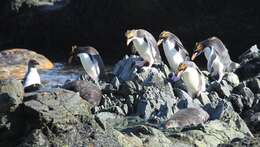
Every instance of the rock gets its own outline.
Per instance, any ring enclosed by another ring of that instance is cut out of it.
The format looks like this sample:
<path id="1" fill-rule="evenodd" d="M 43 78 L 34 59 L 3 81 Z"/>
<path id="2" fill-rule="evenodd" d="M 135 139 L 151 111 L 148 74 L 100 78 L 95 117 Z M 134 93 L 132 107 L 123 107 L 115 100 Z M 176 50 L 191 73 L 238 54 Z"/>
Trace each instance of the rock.
<path id="1" fill-rule="evenodd" d="M 247 114 L 244 119 L 249 127 L 253 133 L 258 134 L 259 134 L 260 128 L 260 112 L 254 113 L 252 112 L 251 114 Z"/>
<path id="2" fill-rule="evenodd" d="M 130 57 L 126 57 L 118 62 L 114 68 L 113 73 L 117 76 L 120 81 L 120 87 L 117 93 L 123 97 L 126 97 L 126 101 L 130 112 L 134 109 L 135 115 L 139 115 L 147 120 L 150 119 L 155 119 L 164 120 L 170 117 L 174 113 L 172 112 L 174 103 L 176 103 L 176 100 L 171 84 L 165 80 L 169 72 L 168 67 L 164 64 L 159 65 L 155 65 L 151 69 L 143 70 L 143 68 L 139 69 L 134 65 L 136 61 L 142 60 L 137 56 L 132 56 Z M 131 95 L 131 100 L 129 96 L 129 95 Z"/>
<path id="3" fill-rule="evenodd" d="M 22 103 L 23 99 L 24 91 L 23 86 L 20 81 L 14 80 L 0 80 L 0 114 L 2 113 L 6 113 L 14 111 L 18 106 L 18 105 Z"/>
<path id="4" fill-rule="evenodd" d="M 142 142 L 142 146 L 147 146 L 145 147 L 154 146 L 163 146 L 165 147 L 170 146 L 174 146 L 173 142 L 170 141 L 160 130 L 147 126 L 141 125 L 137 125 L 139 126 L 130 127 L 123 130 L 123 134 L 124 133 L 127 135 L 125 136 L 130 136 L 136 138 L 140 139 Z"/>
<path id="5" fill-rule="evenodd" d="M 222 80 L 221 83 L 219 83 L 215 81 L 208 86 L 207 91 L 216 91 L 221 98 L 226 98 L 230 96 L 231 92 L 233 89 L 234 88 L 230 85 L 224 80 Z"/>
<path id="6" fill-rule="evenodd" d="M 241 113 L 243 111 L 244 107 L 242 99 L 243 99 L 243 96 L 235 94 L 233 94 L 229 97 L 234 108 L 234 109 L 237 113 Z"/>
<path id="7" fill-rule="evenodd" d="M 112 135 L 109 131 L 106 132 L 100 128 L 98 124 L 94 121 L 93 117 L 90 112 L 90 104 L 86 101 L 82 99 L 79 95 L 71 91 L 66 90 L 62 89 L 54 89 L 50 90 L 42 90 L 36 93 L 32 93 L 25 98 L 25 102 L 18 108 L 15 114 L 20 116 L 23 118 L 24 126 L 24 135 L 18 137 L 16 141 L 19 140 L 21 146 L 29 143 L 30 145 L 39 142 L 40 139 L 40 143 L 47 143 L 51 146 L 85 146 L 83 145 L 91 146 L 100 146 L 105 144 L 109 146 L 119 146 L 118 141 Z M 42 134 L 36 130 L 40 129 L 43 134 Z M 31 136 L 36 136 L 30 141 Z M 27 132 L 28 127 L 31 133 Z M 48 142 L 44 141 L 46 137 Z"/>
<path id="8" fill-rule="evenodd" d="M 239 59 L 242 64 L 247 62 L 254 58 L 256 58 L 260 57 L 260 51 L 257 46 L 258 45 L 255 45 L 253 46 L 242 54 L 242 55 L 239 56 Z"/>
<path id="9" fill-rule="evenodd" d="M 236 74 L 243 80 L 248 79 L 255 76 L 259 75 L 260 71 L 260 52 L 256 45 L 252 47 L 240 56 L 239 59 L 241 61 L 240 66 L 236 71 Z"/>
<path id="10" fill-rule="evenodd" d="M 110 125 L 108 126 L 114 126 L 112 127 L 117 129 L 126 128 L 124 127 L 128 125 L 128 123 L 126 119 L 121 115 L 118 115 L 114 113 L 108 112 L 101 112 L 95 115 L 95 119 L 98 120 L 96 121 L 102 124 L 99 126 L 103 126 L 104 129 L 106 129 L 108 124 Z"/>
<path id="11" fill-rule="evenodd" d="M 204 105 L 211 103 L 211 102 L 209 98 L 207 93 L 201 93 L 199 97 L 198 98 L 203 106 Z"/>
<path id="12" fill-rule="evenodd" d="M 199 101 L 198 103 L 190 97 L 190 95 L 184 91 L 180 89 L 176 89 L 178 88 L 174 89 L 174 93 L 175 93 L 177 98 L 178 98 L 176 107 L 174 107 L 180 109 L 191 108 L 198 108 L 202 105 Z M 178 111 L 177 109 L 176 111 Z"/>
<path id="13" fill-rule="evenodd" d="M 209 115 L 209 120 L 213 120 L 220 119 L 222 116 L 223 115 L 225 106 L 224 107 L 225 103 L 224 101 L 219 101 L 217 104 L 209 103 L 203 106 L 203 108 Z"/>
<path id="14" fill-rule="evenodd" d="M 174 114 L 170 119 L 166 121 L 165 126 L 166 129 L 173 128 L 182 128 L 193 125 L 197 125 L 206 122 L 209 118 L 209 114 L 201 108 L 186 108 L 188 109 L 184 109 L 177 111 L 179 112 L 174 113 Z"/>
<path id="15" fill-rule="evenodd" d="M 102 97 L 102 92 L 99 87 L 92 83 L 93 82 L 82 80 L 77 80 L 75 81 L 69 82 L 64 85 L 63 84 L 63 88 L 74 91 L 75 92 L 79 92 L 79 95 L 84 99 L 95 106 L 99 105 Z"/>
<path id="16" fill-rule="evenodd" d="M 239 86 L 235 88 L 233 92 L 236 94 L 241 95 L 242 101 L 244 106 L 244 110 L 245 109 L 247 110 L 252 108 L 255 100 L 255 98 L 254 93 L 247 87 Z"/>
<path id="17" fill-rule="evenodd" d="M 238 77 L 235 73 L 231 72 L 230 72 L 226 74 L 225 75 L 223 78 L 223 80 L 226 80 L 228 84 L 229 84 L 233 87 L 234 87 L 238 86 L 240 82 Z"/>
<path id="18" fill-rule="evenodd" d="M 0 52 L 0 79 L 4 79 L 13 78 L 20 79 L 24 78 L 25 73 L 26 73 L 28 61 L 31 59 L 33 59 L 37 61 L 40 65 L 37 67 L 40 69 L 52 69 L 54 65 L 53 64 L 51 61 L 42 55 L 36 53 L 36 52 L 25 49 L 11 49 L 9 50 L 5 50 Z"/>
<path id="19" fill-rule="evenodd" d="M 48 140 L 48 138 L 40 129 L 36 129 L 31 132 L 29 134 L 23 142 L 23 143 L 18 146 L 19 147 L 37 147 L 42 146 L 49 147 L 51 146 Z"/>
<path id="20" fill-rule="evenodd" d="M 258 78 L 252 78 L 254 79 L 250 79 L 246 81 L 246 86 L 250 88 L 251 89 L 253 93 L 260 93 L 260 79 Z"/>
<path id="21" fill-rule="evenodd" d="M 223 144 L 219 144 L 218 147 L 243 147 L 241 146 L 246 147 L 259 147 L 260 145 L 260 137 L 253 137 L 247 136 L 243 138 L 235 138 L 230 141 L 227 143 Z"/>

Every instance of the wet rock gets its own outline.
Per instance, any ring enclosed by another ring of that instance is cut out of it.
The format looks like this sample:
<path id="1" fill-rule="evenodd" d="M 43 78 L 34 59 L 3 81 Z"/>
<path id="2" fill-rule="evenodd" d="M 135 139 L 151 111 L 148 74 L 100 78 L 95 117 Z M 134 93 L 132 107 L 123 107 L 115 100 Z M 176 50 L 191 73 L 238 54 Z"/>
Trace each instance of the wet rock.
<path id="1" fill-rule="evenodd" d="M 14 111 L 18 106 L 18 105 L 22 103 L 24 94 L 23 86 L 20 81 L 14 80 L 0 80 L 0 114 L 3 113 L 7 113 L 11 111 Z"/>
<path id="2" fill-rule="evenodd" d="M 4 79 L 13 78 L 22 79 L 26 73 L 28 61 L 31 59 L 33 59 L 37 61 L 40 65 L 37 67 L 40 69 L 50 69 L 54 66 L 52 62 L 48 59 L 42 55 L 37 53 L 36 52 L 25 49 L 11 49 L 9 50 L 5 50 L 0 52 L 0 79 Z"/>
<path id="3" fill-rule="evenodd" d="M 186 108 L 188 109 L 184 109 L 177 111 L 179 112 L 174 113 L 174 114 L 170 119 L 166 121 L 165 126 L 165 128 L 182 128 L 193 125 L 197 125 L 206 122 L 209 118 L 209 114 L 201 108 Z"/>
<path id="4" fill-rule="evenodd" d="M 224 80 L 222 80 L 221 83 L 219 83 L 215 81 L 208 86 L 207 91 L 216 91 L 218 93 L 219 97 L 224 98 L 226 98 L 230 96 L 231 92 L 233 89 L 233 87 Z"/>
<path id="5" fill-rule="evenodd" d="M 99 105 L 102 97 L 102 92 L 98 86 L 89 81 L 81 80 L 77 80 L 75 81 L 69 82 L 64 85 L 63 84 L 63 88 L 74 91 L 75 92 L 79 92 L 79 95 L 84 99 L 95 106 Z"/>

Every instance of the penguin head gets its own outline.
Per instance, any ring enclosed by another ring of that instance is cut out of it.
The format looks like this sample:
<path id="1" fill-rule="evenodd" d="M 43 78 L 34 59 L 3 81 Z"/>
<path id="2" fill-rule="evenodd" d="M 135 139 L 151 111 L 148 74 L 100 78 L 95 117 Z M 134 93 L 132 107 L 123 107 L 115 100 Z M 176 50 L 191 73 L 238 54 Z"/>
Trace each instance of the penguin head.
<path id="1" fill-rule="evenodd" d="M 31 59 L 30 59 L 28 63 L 28 67 L 32 67 L 35 68 L 38 64 L 39 66 L 39 62 L 35 61 L 37 60 Z"/>
<path id="2" fill-rule="evenodd" d="M 193 54 L 191 60 L 193 60 L 203 52 L 205 47 L 202 42 L 196 42 L 195 47 L 194 53 Z"/>
<path id="3" fill-rule="evenodd" d="M 70 64 L 72 63 L 74 58 L 80 56 L 78 55 L 83 54 L 85 53 L 89 55 L 99 55 L 98 51 L 93 47 L 89 46 L 86 46 L 82 47 L 74 45 L 73 47 L 72 45 L 72 47 L 69 59 L 68 58 L 68 63 Z"/>
<path id="4" fill-rule="evenodd" d="M 181 63 L 178 67 L 176 71 L 176 74 L 178 78 L 180 78 L 183 72 L 187 69 L 189 65 L 186 63 Z"/>
<path id="5" fill-rule="evenodd" d="M 148 42 L 147 38 L 145 37 L 147 36 L 144 34 L 148 32 L 142 29 L 136 29 L 138 30 L 132 29 L 134 30 L 128 30 L 126 31 L 125 36 L 127 39 L 127 45 L 128 47 L 130 43 L 135 40 L 142 39 L 146 42 Z"/>
<path id="6" fill-rule="evenodd" d="M 159 36 L 159 41 L 157 42 L 157 46 L 158 46 L 172 35 L 171 34 L 169 31 L 165 31 L 161 32 L 161 34 Z"/>

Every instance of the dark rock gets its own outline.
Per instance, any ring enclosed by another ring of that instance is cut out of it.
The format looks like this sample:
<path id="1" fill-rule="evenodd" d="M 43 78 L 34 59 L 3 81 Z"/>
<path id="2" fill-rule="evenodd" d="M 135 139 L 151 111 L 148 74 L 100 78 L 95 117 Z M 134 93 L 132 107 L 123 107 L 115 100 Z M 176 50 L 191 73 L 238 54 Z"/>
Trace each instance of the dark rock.
<path id="1" fill-rule="evenodd" d="M 78 81 L 74 81 L 66 83 L 63 87 L 63 88 L 74 91 L 75 92 L 79 92 L 79 94 L 82 98 L 86 100 L 90 103 L 94 105 L 94 106 L 99 105 L 100 102 L 102 97 L 102 92 L 99 87 L 92 83 L 93 82 L 82 80 L 76 80 Z"/>
<path id="2" fill-rule="evenodd" d="M 0 114 L 3 113 L 7 113 L 11 111 L 14 111 L 23 100 L 24 90 L 23 91 L 23 86 L 20 81 L 14 80 L 1 80 L 0 83 Z"/>
<path id="3" fill-rule="evenodd" d="M 242 99 L 243 99 L 243 96 L 235 94 L 233 94 L 229 97 L 234 108 L 234 109 L 237 113 L 241 113 L 243 111 L 244 107 Z"/>
<path id="4" fill-rule="evenodd" d="M 29 128 L 29 135 L 26 134 L 25 138 L 20 145 L 25 145 L 29 144 L 28 146 L 39 143 L 42 143 L 46 141 L 39 141 L 41 138 L 46 136 L 50 146 L 78 146 L 89 145 L 100 146 L 106 144 L 109 146 L 119 146 L 119 144 L 113 136 L 109 133 L 105 133 L 93 119 L 93 117 L 90 112 L 90 104 L 86 101 L 85 101 L 75 93 L 67 90 L 61 89 L 54 89 L 50 90 L 45 90 L 34 93 L 30 95 L 30 98 L 26 98 L 26 100 L 17 111 L 18 114 L 24 118 L 25 128 Z M 37 129 L 42 130 L 38 133 Z M 33 140 L 29 141 L 31 137 Z"/>
<path id="5" fill-rule="evenodd" d="M 176 105 L 178 109 L 193 108 L 198 108 L 202 105 L 200 103 L 196 103 L 190 96 L 189 94 L 184 91 L 180 89 L 174 89 L 174 94 L 175 92 L 177 99 L 178 97 L 177 105 Z"/>
<path id="6" fill-rule="evenodd" d="M 207 91 L 216 91 L 221 98 L 226 98 L 230 96 L 231 92 L 233 89 L 234 88 L 230 85 L 224 80 L 222 80 L 221 83 L 219 83 L 215 81 L 208 86 Z"/>
<path id="7" fill-rule="evenodd" d="M 242 97 L 242 101 L 245 108 L 246 109 L 248 109 L 252 108 L 254 103 L 255 99 L 254 93 L 247 87 L 243 87 L 239 86 L 235 88 L 233 92 L 236 94 L 243 96 Z"/>
<path id="8" fill-rule="evenodd" d="M 252 47 L 239 57 L 239 58 L 241 62 L 240 67 L 236 70 L 236 74 L 243 80 L 248 79 L 255 76 L 259 75 L 260 71 L 260 52 L 256 45 Z"/>
<path id="9" fill-rule="evenodd" d="M 38 146 L 50 147 L 51 145 L 48 140 L 48 137 L 46 136 L 45 135 L 40 129 L 37 129 L 33 130 L 33 131 L 29 133 L 25 139 L 22 144 L 18 145 L 18 147 L 40 147 Z"/>
<path id="10" fill-rule="evenodd" d="M 254 79 L 250 79 L 246 81 L 246 86 L 250 88 L 251 89 L 253 93 L 260 93 L 260 82 L 259 78 L 252 78 Z"/>
<path id="11" fill-rule="evenodd" d="M 145 70 L 140 70 L 134 65 L 136 61 L 142 60 L 137 56 L 132 56 L 130 57 L 126 57 L 118 62 L 114 68 L 113 72 L 118 78 L 122 82 L 119 89 L 118 94 L 126 98 L 126 102 L 131 113 L 134 109 L 137 115 L 141 116 L 147 120 L 155 118 L 162 120 L 169 118 L 173 114 L 172 110 L 175 102 L 176 104 L 176 99 L 174 95 L 173 90 L 170 83 L 165 80 L 169 74 L 169 70 L 167 66 L 163 64 L 159 65 L 154 65 L 151 69 Z"/>

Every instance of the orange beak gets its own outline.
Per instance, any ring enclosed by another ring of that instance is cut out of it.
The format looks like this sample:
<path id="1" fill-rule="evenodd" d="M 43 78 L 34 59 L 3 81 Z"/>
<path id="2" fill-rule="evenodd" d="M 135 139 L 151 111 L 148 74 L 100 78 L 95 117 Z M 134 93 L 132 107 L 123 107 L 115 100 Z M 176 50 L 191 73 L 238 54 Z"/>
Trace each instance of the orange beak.
<path id="1" fill-rule="evenodd" d="M 192 55 L 191 59 L 192 61 L 197 57 L 198 53 L 199 52 L 196 52 Z"/>

